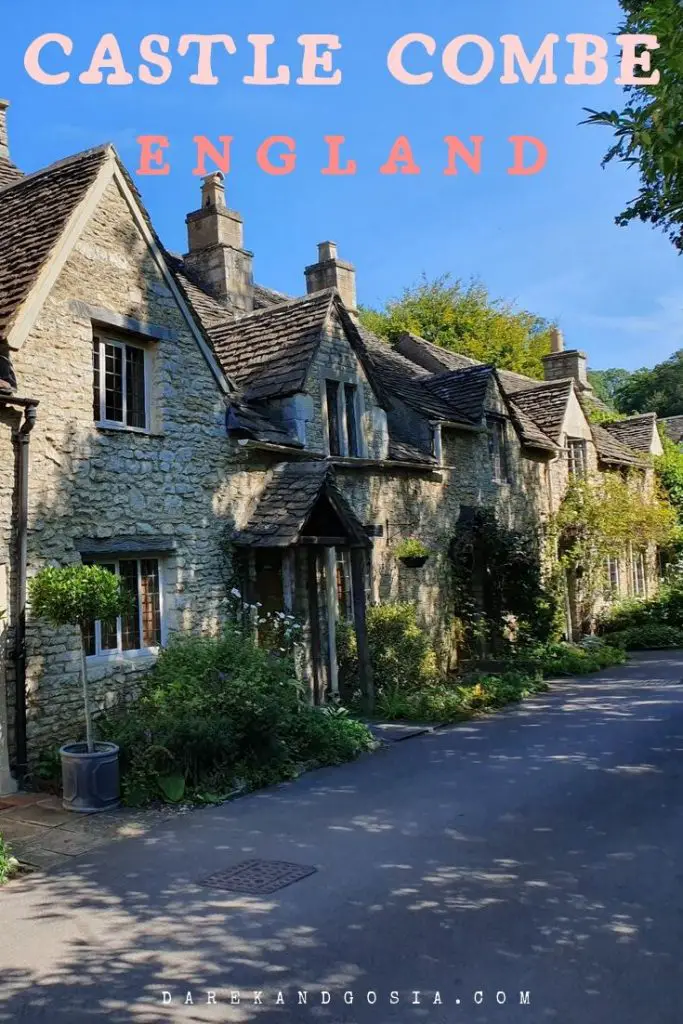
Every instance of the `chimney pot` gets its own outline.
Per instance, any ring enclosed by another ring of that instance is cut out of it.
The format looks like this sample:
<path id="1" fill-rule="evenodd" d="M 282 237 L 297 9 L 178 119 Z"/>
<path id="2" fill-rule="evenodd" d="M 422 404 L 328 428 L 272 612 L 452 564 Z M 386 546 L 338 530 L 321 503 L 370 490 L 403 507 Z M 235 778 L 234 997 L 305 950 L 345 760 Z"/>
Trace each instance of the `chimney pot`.
<path id="1" fill-rule="evenodd" d="M 331 241 L 325 241 L 318 244 L 318 256 L 319 262 L 324 262 L 324 261 L 337 258 L 337 244 Z"/>
<path id="2" fill-rule="evenodd" d="M 551 346 L 551 352 L 554 354 L 563 352 L 565 348 L 563 332 L 557 327 L 553 327 L 550 332 Z"/>
<path id="3" fill-rule="evenodd" d="M 201 187 L 202 195 L 202 207 L 226 207 L 225 196 L 224 177 L 221 172 L 216 172 L 203 178 Z"/>

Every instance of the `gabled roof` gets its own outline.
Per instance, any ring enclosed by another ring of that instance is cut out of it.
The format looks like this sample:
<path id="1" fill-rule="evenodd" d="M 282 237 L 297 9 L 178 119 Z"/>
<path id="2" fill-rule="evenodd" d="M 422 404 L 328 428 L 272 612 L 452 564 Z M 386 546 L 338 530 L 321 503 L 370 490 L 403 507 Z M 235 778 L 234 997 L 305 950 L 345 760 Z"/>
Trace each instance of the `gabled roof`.
<path id="1" fill-rule="evenodd" d="M 272 478 L 265 488 L 247 524 L 233 535 L 233 543 L 238 546 L 261 547 L 288 547 L 298 542 L 309 517 L 320 500 L 326 498 L 341 523 L 351 545 L 369 547 L 370 542 L 366 532 L 350 506 L 337 487 L 333 470 L 325 463 L 286 463 L 276 467 Z"/>
<path id="2" fill-rule="evenodd" d="M 484 416 L 486 396 L 489 384 L 495 372 L 492 366 L 484 364 L 476 365 L 458 370 L 451 370 L 444 373 L 430 375 L 425 381 L 425 387 L 456 408 L 472 422 L 480 422 Z"/>
<path id="3" fill-rule="evenodd" d="M 513 398 L 508 397 L 508 407 L 512 420 L 524 446 L 551 452 L 556 452 L 558 447 L 557 443 L 551 439 L 517 403 Z"/>
<path id="4" fill-rule="evenodd" d="M 535 387 L 517 391 L 514 395 L 515 406 L 525 414 L 550 438 L 554 441 L 559 441 L 570 396 L 573 391 L 573 382 L 569 380 L 562 380 L 557 382 L 537 383 Z"/>
<path id="5" fill-rule="evenodd" d="M 290 432 L 280 423 L 276 422 L 272 412 L 269 408 L 248 403 L 236 395 L 231 395 L 227 415 L 227 428 L 228 436 L 233 437 L 245 438 L 278 445 L 299 448 L 303 447 L 300 441 L 292 436 Z"/>
<path id="6" fill-rule="evenodd" d="M 634 466 L 642 468 L 648 464 L 647 460 L 621 442 L 602 426 L 592 423 L 591 430 L 593 439 L 600 461 L 606 464 L 626 466 Z"/>
<path id="7" fill-rule="evenodd" d="M 94 182 L 110 150 L 107 145 L 81 153 L 24 177 L 0 190 L 0 338 L 6 339 L 16 317 L 63 233 L 68 221 Z"/>
<path id="8" fill-rule="evenodd" d="M 650 453 L 652 449 L 653 439 L 655 435 L 657 418 L 654 412 L 629 417 L 619 421 L 605 422 L 601 424 L 617 441 L 637 451 Z"/>
<path id="9" fill-rule="evenodd" d="M 377 376 L 358 328 L 343 306 L 335 289 L 327 289 L 296 299 L 278 303 L 233 320 L 206 326 L 216 353 L 225 371 L 233 381 L 237 382 L 247 400 L 259 400 L 290 395 L 303 390 L 310 365 L 321 340 L 329 318 L 334 310 L 340 318 L 348 339 L 360 361 L 381 404 L 386 404 L 386 396 L 381 382 Z"/>

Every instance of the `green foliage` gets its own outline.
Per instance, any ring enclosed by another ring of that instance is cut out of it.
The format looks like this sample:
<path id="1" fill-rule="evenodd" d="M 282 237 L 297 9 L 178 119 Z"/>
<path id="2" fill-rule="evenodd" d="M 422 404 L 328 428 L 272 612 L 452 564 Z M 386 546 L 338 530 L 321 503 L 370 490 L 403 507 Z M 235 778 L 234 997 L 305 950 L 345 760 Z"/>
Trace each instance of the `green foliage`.
<path id="1" fill-rule="evenodd" d="M 550 323 L 534 314 L 515 308 L 513 304 L 492 298 L 484 285 L 476 281 L 465 283 L 446 274 L 431 281 L 425 278 L 416 286 L 405 289 L 401 298 L 389 301 L 382 310 L 363 309 L 359 316 L 368 329 L 392 342 L 405 332 L 414 333 L 444 348 L 499 367 L 543 379 L 542 357 L 550 351 Z"/>
<path id="2" fill-rule="evenodd" d="M 93 565 L 75 565 L 61 568 L 48 567 L 39 572 L 29 583 L 29 593 L 33 614 L 46 619 L 55 627 L 70 625 L 83 627 L 93 620 L 113 620 L 124 611 L 128 604 L 128 598 L 121 585 L 119 577 L 101 566 Z"/>
<path id="3" fill-rule="evenodd" d="M 6 843 L 2 835 L 0 833 L 0 885 L 4 884 L 19 871 L 19 864 L 15 857 L 12 856 L 10 848 Z"/>
<path id="4" fill-rule="evenodd" d="M 654 412 L 661 418 L 683 414 L 683 349 L 679 349 L 668 358 L 651 369 L 643 368 L 633 373 L 615 390 L 615 403 L 620 412 L 627 414 Z"/>
<path id="5" fill-rule="evenodd" d="M 431 550 L 418 539 L 414 538 L 407 538 L 399 543 L 394 550 L 395 557 L 399 559 L 406 558 L 418 558 L 429 557 Z"/>
<path id="6" fill-rule="evenodd" d="M 582 621 L 590 619 L 595 604 L 606 587 L 605 560 L 610 555 L 618 556 L 635 538 L 642 547 L 652 544 L 665 547 L 678 535 L 676 512 L 663 497 L 647 490 L 637 475 L 624 479 L 617 473 L 604 473 L 598 481 L 578 478 L 572 479 L 559 509 L 550 522 L 548 538 L 558 551 L 560 568 L 572 575 L 576 589 L 576 597 Z"/>
<path id="7" fill-rule="evenodd" d="M 683 134 L 681 130 L 681 111 L 683 107 L 683 6 L 679 0 L 620 0 L 625 17 L 619 31 L 628 34 L 650 34 L 658 37 L 659 47 L 652 55 L 652 68 L 660 72 L 660 83 L 628 87 L 625 91 L 625 105 L 621 111 L 589 111 L 588 123 L 609 127 L 614 133 L 615 141 L 605 156 L 604 164 L 617 160 L 637 169 L 640 177 L 640 189 L 638 194 L 617 217 L 617 224 L 625 225 L 636 219 L 661 227 L 679 250 L 683 248 Z"/>
<path id="8" fill-rule="evenodd" d="M 683 649 L 683 629 L 662 623 L 652 622 L 609 634 L 610 643 L 628 650 Z"/>
<path id="9" fill-rule="evenodd" d="M 618 390 L 630 377 L 630 372 L 624 369 L 616 368 L 601 370 L 588 370 L 589 381 L 597 398 L 616 412 L 616 397 Z M 617 418 L 613 414 L 612 419 Z"/>
<path id="10" fill-rule="evenodd" d="M 667 496 L 670 503 L 676 511 L 681 528 L 683 529 L 683 446 L 677 444 L 673 441 L 662 431 L 661 437 L 664 453 L 655 460 L 656 470 L 663 489 Z"/>
<path id="11" fill-rule="evenodd" d="M 242 786 L 250 789 L 291 778 L 307 768 L 348 760 L 371 748 L 371 735 L 360 723 L 343 717 L 325 716 L 309 705 L 295 676 L 291 655 L 277 656 L 254 643 L 250 632 L 233 625 L 218 638 L 183 637 L 174 639 L 160 654 L 157 664 L 144 681 L 138 699 L 109 713 L 104 724 L 108 736 L 121 747 L 122 786 L 126 803 L 140 805 L 159 798 L 175 802 L 182 799 L 216 802 Z"/>
<path id="12" fill-rule="evenodd" d="M 548 687 L 538 675 L 531 675 L 525 672 L 510 670 L 499 675 L 491 674 L 478 674 L 465 683 L 438 683 L 412 692 L 387 692 L 380 695 L 377 706 L 377 715 L 394 720 L 404 720 L 418 722 L 455 722 L 467 720 L 477 713 L 494 711 L 512 702 L 520 701 L 536 692 L 544 690 Z"/>
<path id="13" fill-rule="evenodd" d="M 524 671 L 537 672 L 545 677 L 570 676 L 584 675 L 624 663 L 626 656 L 618 645 L 606 644 L 598 641 L 583 645 L 560 642 L 550 642 L 536 647 L 522 654 L 511 663 Z"/>
<path id="14" fill-rule="evenodd" d="M 451 543 L 449 551 L 452 569 L 454 611 L 462 626 L 463 654 L 480 655 L 482 645 L 500 653 L 512 645 L 527 644 L 547 637 L 554 629 L 557 607 L 552 589 L 542 572 L 539 545 L 535 536 L 528 532 L 509 530 L 501 526 L 492 510 L 478 509 L 469 523 L 461 525 Z"/>
<path id="15" fill-rule="evenodd" d="M 436 655 L 427 633 L 418 623 L 415 604 L 410 603 L 391 603 L 370 606 L 367 611 L 367 632 L 370 657 L 377 694 L 399 691 L 405 692 L 432 684 L 438 677 Z M 340 686 L 347 697 L 358 688 L 358 667 L 355 631 L 351 623 L 342 622 L 338 625 L 337 638 Z"/>

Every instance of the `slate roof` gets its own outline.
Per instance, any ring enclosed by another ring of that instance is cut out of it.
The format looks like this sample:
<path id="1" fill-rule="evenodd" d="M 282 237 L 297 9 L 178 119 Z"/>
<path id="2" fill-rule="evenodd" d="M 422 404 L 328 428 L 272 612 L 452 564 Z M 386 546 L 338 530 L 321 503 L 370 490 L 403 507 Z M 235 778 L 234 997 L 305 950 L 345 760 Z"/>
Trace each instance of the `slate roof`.
<path id="1" fill-rule="evenodd" d="M 549 437 L 554 441 L 559 441 L 569 398 L 573 387 L 571 380 L 542 383 L 537 382 L 535 387 L 517 391 L 514 395 L 515 406 L 525 414 Z"/>
<path id="2" fill-rule="evenodd" d="M 60 238 L 69 219 L 93 183 L 110 150 L 107 145 L 81 153 L 27 176 L 0 190 L 0 338 L 5 339 L 22 304 L 28 296 L 42 269 Z"/>
<path id="3" fill-rule="evenodd" d="M 268 443 L 299 448 L 304 446 L 280 423 L 276 422 L 271 410 L 266 407 L 256 407 L 247 403 L 237 396 L 231 395 L 227 415 L 227 426 L 228 436 L 252 439 Z"/>
<path id="4" fill-rule="evenodd" d="M 662 423 L 667 434 L 671 439 L 678 443 L 683 443 L 683 415 L 681 416 L 677 416 L 665 418 L 659 421 Z"/>
<path id="5" fill-rule="evenodd" d="M 643 467 L 647 464 L 647 460 L 637 453 L 622 443 L 601 425 L 591 424 L 591 430 L 593 439 L 600 461 L 607 464 Z"/>
<path id="6" fill-rule="evenodd" d="M 332 468 L 323 463 L 286 463 L 276 467 L 272 479 L 266 486 L 247 524 L 233 535 L 233 543 L 239 546 L 262 547 L 287 547 L 298 542 L 305 524 L 319 499 L 324 496 L 342 521 L 351 543 L 360 546 L 369 546 L 370 541 L 362 525 L 337 486 Z"/>
<path id="7" fill-rule="evenodd" d="M 508 397 L 508 406 L 512 420 L 516 428 L 522 442 L 525 446 L 552 452 L 556 451 L 558 446 L 534 421 L 516 402 L 513 398 Z"/>
<path id="8" fill-rule="evenodd" d="M 458 370 L 453 370 L 440 374 L 433 374 L 425 379 L 425 387 L 453 406 L 471 422 L 480 422 L 484 414 L 485 401 L 489 383 L 494 373 L 493 367 L 485 364 L 476 365 Z"/>
<path id="9" fill-rule="evenodd" d="M 601 424 L 613 437 L 623 444 L 637 451 L 650 453 L 653 435 L 656 430 L 656 422 L 657 418 L 654 412 L 629 417 L 623 420 L 610 422 L 605 422 Z"/>

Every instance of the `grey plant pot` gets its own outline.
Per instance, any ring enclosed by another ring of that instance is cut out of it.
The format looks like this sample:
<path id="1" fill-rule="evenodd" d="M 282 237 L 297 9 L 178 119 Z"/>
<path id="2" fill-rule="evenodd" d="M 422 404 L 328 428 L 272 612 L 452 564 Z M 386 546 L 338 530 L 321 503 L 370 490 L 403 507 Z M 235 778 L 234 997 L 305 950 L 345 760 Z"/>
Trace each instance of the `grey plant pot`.
<path id="1" fill-rule="evenodd" d="M 95 743 L 95 751 L 88 754 L 86 742 L 73 742 L 64 745 L 60 749 L 62 768 L 63 806 L 66 810 L 84 813 L 92 813 L 117 808 L 120 803 L 119 765 L 118 760 L 119 748 L 115 743 L 101 742 Z"/>

